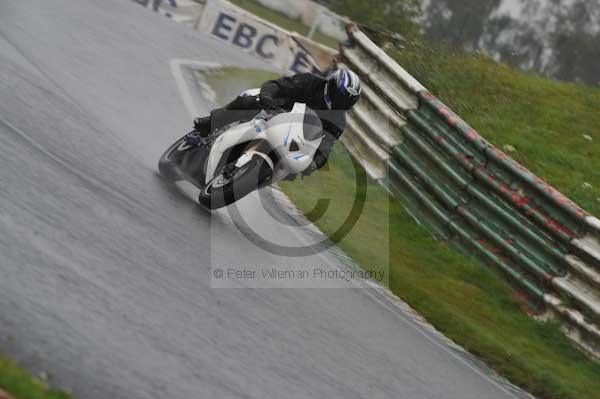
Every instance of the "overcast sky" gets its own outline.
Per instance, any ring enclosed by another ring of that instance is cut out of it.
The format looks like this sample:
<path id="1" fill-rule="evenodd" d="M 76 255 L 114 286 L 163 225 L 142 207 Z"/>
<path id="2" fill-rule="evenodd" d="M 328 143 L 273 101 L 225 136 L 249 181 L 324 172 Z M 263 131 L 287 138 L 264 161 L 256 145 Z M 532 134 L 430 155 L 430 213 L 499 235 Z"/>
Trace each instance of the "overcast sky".
<path id="1" fill-rule="evenodd" d="M 504 14 L 509 13 L 512 17 L 517 18 L 520 16 L 520 12 L 522 5 L 522 0 L 502 0 L 502 2 L 499 10 L 499 14 Z M 423 9 L 425 10 L 430 3 L 438 0 L 422 0 Z"/>
<path id="2" fill-rule="evenodd" d="M 520 1 L 522 0 L 503 0 L 502 4 L 499 10 L 499 12 L 503 14 L 507 13 L 514 17 L 518 17 L 520 12 L 522 2 Z"/>

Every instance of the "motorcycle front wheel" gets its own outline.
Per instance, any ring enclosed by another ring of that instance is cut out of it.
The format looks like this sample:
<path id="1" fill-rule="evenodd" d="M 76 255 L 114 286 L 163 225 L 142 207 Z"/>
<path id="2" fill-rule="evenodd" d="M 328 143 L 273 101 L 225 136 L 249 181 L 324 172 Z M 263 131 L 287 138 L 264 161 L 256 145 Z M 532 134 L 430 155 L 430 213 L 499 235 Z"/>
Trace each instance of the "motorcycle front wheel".
<path id="1" fill-rule="evenodd" d="M 263 186 L 269 182 L 272 176 L 273 171 L 267 162 L 260 156 L 254 155 L 250 161 L 240 167 L 235 167 L 235 162 L 230 164 L 224 165 L 211 181 L 201 190 L 198 200 L 201 205 L 209 209 L 215 209 L 230 205 L 255 190 Z"/>

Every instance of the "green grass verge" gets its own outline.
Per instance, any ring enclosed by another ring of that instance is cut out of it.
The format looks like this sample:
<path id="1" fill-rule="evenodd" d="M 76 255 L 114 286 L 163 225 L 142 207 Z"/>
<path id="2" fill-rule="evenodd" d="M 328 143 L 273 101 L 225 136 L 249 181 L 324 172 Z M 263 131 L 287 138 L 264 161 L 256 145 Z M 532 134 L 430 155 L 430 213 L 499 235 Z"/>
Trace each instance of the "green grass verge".
<path id="1" fill-rule="evenodd" d="M 306 36 L 311 29 L 298 20 L 292 19 L 283 14 L 265 7 L 253 0 L 229 0 L 229 1 L 250 12 L 289 31 L 297 32 L 301 35 Z M 312 38 L 315 41 L 335 49 L 338 47 L 338 41 L 317 31 Z"/>
<path id="2" fill-rule="evenodd" d="M 0 358 L 0 388 L 13 396 L 17 399 L 68 399 L 71 397 L 65 393 L 51 389 L 42 381 L 32 376 L 13 362 L 14 361 L 4 358 Z"/>
<path id="3" fill-rule="evenodd" d="M 389 270 L 388 284 L 391 290 L 414 308 L 439 330 L 469 351 L 479 356 L 502 375 L 540 398 L 596 399 L 600 390 L 600 366 L 580 353 L 560 331 L 556 323 L 538 321 L 527 316 L 523 302 L 496 273 L 431 237 L 430 233 L 414 221 L 396 200 L 392 198 L 376 183 L 369 181 L 367 201 L 363 212 L 355 227 L 338 245 L 359 264 L 368 269 Z M 450 106 L 454 106 L 487 137 L 500 146 L 507 143 L 516 146 L 518 159 L 529 165 L 538 174 L 541 167 L 551 181 L 580 202 L 586 197 L 590 208 L 594 203 L 588 192 L 579 190 L 579 184 L 570 185 L 566 176 L 583 176 L 591 180 L 587 154 L 600 142 L 597 118 L 591 111 L 598 90 L 547 81 L 510 70 L 480 57 L 469 57 L 461 62 L 438 64 L 420 77 L 436 93 L 436 88 L 442 88 L 442 97 Z M 295 204 L 311 218 L 311 211 L 319 198 L 329 198 L 332 203 L 324 216 L 314 222 L 325 233 L 332 234 L 348 214 L 355 191 L 353 167 L 342 146 L 336 145 L 326 170 L 319 171 L 303 181 L 285 182 L 280 185 Z M 223 90 L 226 94 L 216 98 L 221 103 L 229 101 L 240 91 L 241 81 L 249 87 L 259 86 L 261 82 L 272 77 L 272 73 L 235 69 L 207 76 L 208 83 L 219 92 Z M 522 134 L 550 132 L 545 140 L 540 137 L 528 139 L 519 137 L 518 129 L 513 129 L 510 120 L 527 130 Z M 595 138 L 580 148 L 578 138 L 583 132 L 571 130 L 569 120 Z M 410 60 L 409 70 L 426 60 L 406 52 L 401 57 Z M 564 129 L 564 137 L 557 138 L 552 132 Z M 544 152 L 529 143 L 531 139 L 543 146 Z M 562 164 L 562 159 L 572 159 L 571 167 Z M 570 104 L 554 104 L 551 100 L 562 103 L 563 94 Z M 481 116 L 477 109 L 489 111 L 491 115 Z M 482 67 L 486 71 L 485 78 L 477 74 Z M 574 162 L 578 157 L 585 157 L 586 163 Z M 489 84 L 498 89 L 500 94 L 485 86 Z M 445 83 L 444 79 L 457 80 L 455 84 Z M 561 116 L 567 108 L 571 115 Z M 520 104 L 530 112 L 520 111 Z M 493 135 L 486 134 L 489 129 L 494 131 Z"/>

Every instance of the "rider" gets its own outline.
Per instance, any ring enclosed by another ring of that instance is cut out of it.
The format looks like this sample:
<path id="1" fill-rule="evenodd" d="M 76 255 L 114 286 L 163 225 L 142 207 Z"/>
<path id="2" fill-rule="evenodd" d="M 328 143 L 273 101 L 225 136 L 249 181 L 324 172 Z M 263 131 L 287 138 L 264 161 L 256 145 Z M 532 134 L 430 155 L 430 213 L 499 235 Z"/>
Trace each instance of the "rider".
<path id="1" fill-rule="evenodd" d="M 306 176 L 323 166 L 326 162 L 333 145 L 341 136 L 346 126 L 345 113 L 350 110 L 359 99 L 362 91 L 359 77 L 349 69 L 341 68 L 332 71 L 326 78 L 308 73 L 302 73 L 291 76 L 265 82 L 262 86 L 258 96 L 240 96 L 222 109 L 211 112 L 211 116 L 194 119 L 194 125 L 196 134 L 192 133 L 189 137 L 188 142 L 194 144 L 199 142 L 198 136 L 207 137 L 211 132 L 211 119 L 216 114 L 225 110 L 230 111 L 225 118 L 232 122 L 238 120 L 248 120 L 255 116 L 260 109 L 270 109 L 277 108 L 290 111 L 295 102 L 304 103 L 319 115 L 325 134 L 311 164 L 302 174 Z"/>

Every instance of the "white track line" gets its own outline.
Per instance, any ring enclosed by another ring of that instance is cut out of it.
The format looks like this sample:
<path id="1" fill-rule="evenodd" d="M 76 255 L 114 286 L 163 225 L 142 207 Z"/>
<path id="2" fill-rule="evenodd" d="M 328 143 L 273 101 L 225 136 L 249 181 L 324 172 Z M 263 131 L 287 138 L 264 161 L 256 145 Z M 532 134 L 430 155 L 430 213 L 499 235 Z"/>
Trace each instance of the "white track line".
<path id="1" fill-rule="evenodd" d="M 193 67 L 202 70 L 227 67 L 221 63 L 201 61 L 182 59 L 173 59 L 169 61 L 171 72 L 174 78 L 184 104 L 189 114 L 192 118 L 198 116 L 200 112 L 194 100 L 183 76 L 182 69 L 183 66 L 188 67 Z"/>

